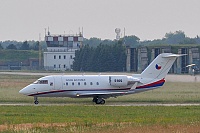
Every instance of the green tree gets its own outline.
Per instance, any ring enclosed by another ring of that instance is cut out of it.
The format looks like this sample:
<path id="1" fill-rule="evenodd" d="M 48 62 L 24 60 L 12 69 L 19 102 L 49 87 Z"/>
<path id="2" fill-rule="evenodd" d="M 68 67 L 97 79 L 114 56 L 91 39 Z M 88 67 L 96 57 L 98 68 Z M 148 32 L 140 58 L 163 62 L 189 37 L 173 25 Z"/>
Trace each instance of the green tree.
<path id="1" fill-rule="evenodd" d="M 168 33 L 165 34 L 166 42 L 168 44 L 179 44 L 180 42 L 184 42 L 184 41 L 186 37 L 184 32 L 182 31 L 177 31 L 173 33 L 172 32 Z"/>
<path id="2" fill-rule="evenodd" d="M 127 45 L 125 46 L 137 46 L 138 45 L 140 40 L 137 36 L 133 35 L 129 36 L 125 36 L 123 39 L 123 43 Z"/>
<path id="3" fill-rule="evenodd" d="M 101 44 L 99 45 L 95 48 L 88 45 L 85 46 L 78 51 L 76 51 L 73 65 L 73 69 L 76 71 L 94 71 L 98 72 L 111 71 L 122 71 L 125 69 L 126 63 L 126 57 L 125 48 L 122 44 L 116 43 L 118 44 L 110 45 L 103 45 Z"/>
<path id="4" fill-rule="evenodd" d="M 183 41 L 179 42 L 179 44 L 197 44 L 196 39 L 186 37 Z"/>
<path id="5" fill-rule="evenodd" d="M 84 39 L 83 43 L 86 44 L 87 44 L 92 47 L 96 47 L 102 42 L 100 38 L 93 37 L 93 38 L 88 39 Z"/>
<path id="6" fill-rule="evenodd" d="M 6 49 L 12 49 L 17 50 L 16 46 L 13 44 L 11 44 L 7 46 Z"/>
<path id="7" fill-rule="evenodd" d="M 29 50 L 30 49 L 29 45 L 27 41 L 25 41 L 22 43 L 22 47 L 21 45 L 20 50 Z"/>
<path id="8" fill-rule="evenodd" d="M 197 44 L 200 44 L 200 37 L 198 35 L 194 38 Z"/>
<path id="9" fill-rule="evenodd" d="M 38 51 L 39 49 L 39 41 L 37 41 L 33 44 L 32 49 Z"/>
<path id="10" fill-rule="evenodd" d="M 1 44 L 0 42 L 0 49 L 4 49 L 3 48 Z"/>

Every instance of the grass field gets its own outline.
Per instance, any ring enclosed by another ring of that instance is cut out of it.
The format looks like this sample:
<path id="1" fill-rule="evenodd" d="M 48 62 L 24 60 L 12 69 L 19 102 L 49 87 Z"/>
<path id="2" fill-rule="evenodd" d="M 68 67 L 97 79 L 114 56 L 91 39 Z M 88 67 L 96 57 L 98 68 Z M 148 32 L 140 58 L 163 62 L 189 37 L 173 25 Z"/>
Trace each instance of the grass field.
<path id="1" fill-rule="evenodd" d="M 9 132 L 73 132 L 112 132 L 110 131 L 119 132 L 125 131 L 130 132 L 138 131 L 146 129 L 150 129 L 153 131 L 163 131 L 163 128 L 170 131 L 183 131 L 185 130 L 196 131 L 200 124 L 200 107 L 196 106 L 184 107 L 175 107 L 153 106 L 137 107 L 133 106 L 127 107 L 117 106 L 113 107 L 109 106 L 85 106 L 83 105 L 77 106 L 71 106 L 1 106 L 0 109 L 0 131 Z"/>
<path id="2" fill-rule="evenodd" d="M 200 101 L 200 82 L 193 83 L 187 82 L 189 83 L 177 82 L 166 82 L 163 87 L 160 88 L 152 91 L 130 95 L 115 98 L 111 98 L 106 100 L 107 104 L 112 103 L 129 102 L 134 103 L 132 102 L 139 103 L 148 103 L 150 102 L 155 103 L 153 102 L 160 103 L 199 103 Z M 15 75 L 1 75 L 0 78 L 0 103 L 33 103 L 33 97 L 24 96 L 24 95 L 18 93 L 20 89 L 33 82 L 37 79 L 41 77 L 42 76 L 35 76 Z M 89 99 L 82 99 L 62 98 L 39 98 L 40 103 L 56 103 L 54 104 L 61 103 L 66 103 L 80 104 L 78 103 L 84 104 L 88 104 L 93 105 L 92 101 L 91 103 L 91 98 Z"/>
<path id="3" fill-rule="evenodd" d="M 174 107 L 156 106 L 146 106 L 142 107 L 130 106 L 112 106 L 96 105 L 91 102 L 91 99 L 54 98 L 39 98 L 41 105 L 37 106 L 0 106 L 0 132 L 73 132 L 125 132 L 198 132 L 200 128 L 200 106 L 178 106 Z M 200 103 L 200 88 L 199 90 L 200 83 L 191 83 L 167 82 L 162 88 L 147 92 L 114 98 L 107 99 L 106 105 L 129 103 Z M 0 75 L 0 103 L 33 103 L 33 98 L 31 97 L 24 96 L 18 93 L 19 90 L 40 77 L 38 76 Z M 59 105 L 47 106 L 43 106 L 42 103 L 53 104 L 57 104 Z"/>

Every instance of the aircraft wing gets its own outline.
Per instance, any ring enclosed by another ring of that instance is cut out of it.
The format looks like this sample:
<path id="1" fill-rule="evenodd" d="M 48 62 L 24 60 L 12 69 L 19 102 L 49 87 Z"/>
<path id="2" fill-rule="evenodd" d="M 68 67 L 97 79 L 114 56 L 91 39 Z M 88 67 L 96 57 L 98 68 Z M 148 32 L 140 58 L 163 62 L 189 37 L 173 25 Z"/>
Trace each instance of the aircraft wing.
<path id="1" fill-rule="evenodd" d="M 76 94 L 77 97 L 89 97 L 100 96 L 104 98 L 114 97 L 122 95 L 126 95 L 124 94 L 128 93 L 129 90 L 125 91 L 110 92 L 105 91 L 101 92 L 91 92 L 77 93 Z"/>
<path id="2" fill-rule="evenodd" d="M 99 91 L 91 92 L 87 91 L 89 92 L 83 92 L 85 93 L 81 92 L 79 93 L 78 91 L 76 94 L 76 96 L 79 97 L 89 97 L 100 96 L 105 98 L 114 97 L 127 94 L 130 92 L 128 91 L 133 91 L 137 86 L 138 82 L 135 82 L 131 88 L 127 88 L 126 90 L 122 91 Z"/>

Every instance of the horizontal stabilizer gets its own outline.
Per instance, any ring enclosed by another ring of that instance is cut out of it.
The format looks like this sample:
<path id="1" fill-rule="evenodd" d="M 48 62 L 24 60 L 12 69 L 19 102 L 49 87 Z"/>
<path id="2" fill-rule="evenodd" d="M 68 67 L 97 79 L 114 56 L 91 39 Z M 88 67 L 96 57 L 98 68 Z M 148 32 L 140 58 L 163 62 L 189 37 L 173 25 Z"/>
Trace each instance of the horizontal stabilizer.
<path id="1" fill-rule="evenodd" d="M 168 55 L 162 55 L 163 58 L 174 57 L 178 57 L 188 55 L 186 54 L 170 54 Z"/>

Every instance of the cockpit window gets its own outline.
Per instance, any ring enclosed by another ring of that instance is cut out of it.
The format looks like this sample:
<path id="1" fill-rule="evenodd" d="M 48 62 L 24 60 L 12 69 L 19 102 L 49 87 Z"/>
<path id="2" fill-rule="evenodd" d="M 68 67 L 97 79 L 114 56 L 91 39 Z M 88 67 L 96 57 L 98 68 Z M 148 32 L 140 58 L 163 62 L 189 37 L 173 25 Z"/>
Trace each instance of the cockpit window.
<path id="1" fill-rule="evenodd" d="M 34 83 L 33 81 L 33 84 L 38 84 L 38 80 L 37 79 Z"/>
<path id="2" fill-rule="evenodd" d="M 48 80 L 38 80 L 33 83 L 35 84 L 48 84 Z"/>

